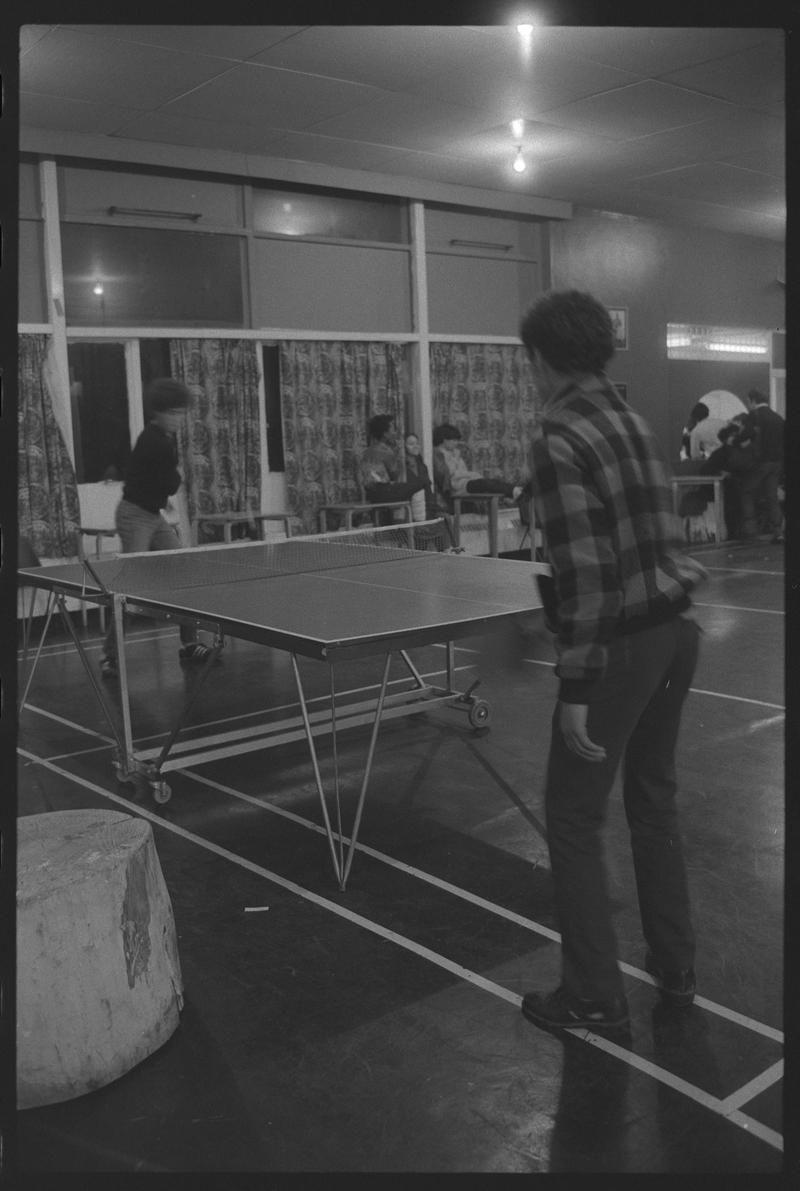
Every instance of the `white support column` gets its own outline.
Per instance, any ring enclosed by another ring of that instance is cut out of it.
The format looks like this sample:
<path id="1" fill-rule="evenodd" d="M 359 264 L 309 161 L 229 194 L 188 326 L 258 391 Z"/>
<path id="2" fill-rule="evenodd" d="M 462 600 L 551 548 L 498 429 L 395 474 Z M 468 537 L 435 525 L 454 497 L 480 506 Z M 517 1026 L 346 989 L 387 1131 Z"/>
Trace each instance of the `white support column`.
<path id="1" fill-rule="evenodd" d="M 430 469 L 432 465 L 432 425 L 433 421 L 430 382 L 428 300 L 424 204 L 420 202 L 411 202 L 411 284 L 413 327 L 418 337 L 415 349 L 414 425 L 421 441 L 424 460 Z"/>
<path id="2" fill-rule="evenodd" d="M 48 313 L 49 321 L 52 328 L 52 349 L 48 363 L 48 381 L 54 408 L 54 414 L 61 430 L 71 459 L 75 463 L 75 446 L 73 438 L 66 328 L 56 165 L 54 160 L 42 160 L 40 164 L 40 184 L 44 230 L 45 265 Z"/>

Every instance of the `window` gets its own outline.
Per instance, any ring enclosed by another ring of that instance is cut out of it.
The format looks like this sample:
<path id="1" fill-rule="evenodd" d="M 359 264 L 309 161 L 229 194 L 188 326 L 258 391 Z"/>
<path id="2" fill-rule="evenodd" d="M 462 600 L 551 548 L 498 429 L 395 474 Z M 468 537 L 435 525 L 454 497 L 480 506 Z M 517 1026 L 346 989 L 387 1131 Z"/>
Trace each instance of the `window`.
<path id="1" fill-rule="evenodd" d="M 288 190 L 253 186 L 252 218 L 254 231 L 298 237 L 305 236 L 373 242 L 406 244 L 409 240 L 407 205 L 404 200 L 373 197 L 353 197 L 334 193 Z"/>
<path id="2" fill-rule="evenodd" d="M 241 243 L 239 237 L 155 229 L 65 223 L 61 228 L 66 317 L 70 324 L 84 326 L 243 326 Z"/>
<path id="3" fill-rule="evenodd" d="M 769 334 L 766 330 L 713 327 L 677 324 L 667 324 L 667 359 L 746 361 L 763 362 L 769 360 L 770 344 Z"/>
<path id="4" fill-rule="evenodd" d="M 68 349 L 70 396 L 75 456 L 76 479 L 79 484 L 121 479 L 131 450 L 128 401 L 124 346 L 119 343 L 70 343 Z"/>

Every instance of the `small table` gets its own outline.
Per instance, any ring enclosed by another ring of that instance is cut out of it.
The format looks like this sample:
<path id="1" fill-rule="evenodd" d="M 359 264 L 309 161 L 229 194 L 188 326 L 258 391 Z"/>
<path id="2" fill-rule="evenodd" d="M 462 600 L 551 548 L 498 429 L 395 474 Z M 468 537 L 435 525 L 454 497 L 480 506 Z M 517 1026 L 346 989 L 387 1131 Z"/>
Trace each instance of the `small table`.
<path id="1" fill-rule="evenodd" d="M 198 515 L 192 519 L 192 544 L 197 546 L 199 538 L 199 528 L 201 524 L 219 525 L 223 527 L 224 542 L 228 543 L 232 541 L 232 528 L 234 524 L 257 522 L 260 540 L 264 540 L 264 523 L 270 521 L 283 522 L 284 531 L 287 538 L 291 537 L 291 524 L 292 514 L 284 512 L 272 512 L 266 513 L 256 512 L 231 511 L 227 512 Z"/>
<path id="2" fill-rule="evenodd" d="M 498 557 L 498 513 L 501 494 L 497 493 L 468 493 L 452 497 L 454 520 L 453 535 L 456 548 L 460 546 L 460 521 L 462 509 L 462 502 L 485 503 L 488 507 L 488 520 L 489 554 L 493 557 Z"/>
<path id="3" fill-rule="evenodd" d="M 727 539 L 727 530 L 724 514 L 723 484 L 725 477 L 717 474 L 711 475 L 696 474 L 675 475 L 671 478 L 671 482 L 674 513 L 678 515 L 680 499 L 680 488 L 694 488 L 706 485 L 713 486 L 714 496 L 714 506 L 717 542 L 721 542 Z"/>
<path id="4" fill-rule="evenodd" d="M 353 528 L 352 521 L 355 513 L 371 513 L 373 525 L 377 526 L 379 522 L 378 511 L 388 509 L 395 510 L 400 509 L 405 511 L 405 521 L 412 522 L 411 501 L 375 502 L 374 503 L 358 502 L 350 502 L 322 505 L 319 511 L 320 529 L 323 534 L 327 532 L 327 517 L 328 513 L 334 513 L 344 518 L 345 523 L 344 528 L 349 531 Z"/>

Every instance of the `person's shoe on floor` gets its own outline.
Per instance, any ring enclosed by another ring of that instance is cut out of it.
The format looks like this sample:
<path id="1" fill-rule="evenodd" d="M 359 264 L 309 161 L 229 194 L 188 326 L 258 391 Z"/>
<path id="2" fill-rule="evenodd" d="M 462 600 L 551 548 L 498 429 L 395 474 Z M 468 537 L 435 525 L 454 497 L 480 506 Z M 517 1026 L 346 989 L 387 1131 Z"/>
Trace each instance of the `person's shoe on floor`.
<path id="1" fill-rule="evenodd" d="M 112 679 L 118 677 L 118 666 L 115 658 L 108 656 L 101 657 L 100 667 L 100 671 L 102 679 Z"/>
<path id="2" fill-rule="evenodd" d="M 675 1007 L 687 1007 L 691 1005 L 694 999 L 696 988 L 695 971 L 691 969 L 669 971 L 661 968 L 655 961 L 652 955 L 648 952 L 645 957 L 644 965 L 645 969 L 654 979 L 664 1002 Z"/>
<path id="3" fill-rule="evenodd" d="M 186 644 L 181 647 L 179 651 L 179 657 L 182 662 L 194 665 L 201 665 L 211 656 L 212 650 L 202 642 L 194 641 Z"/>
<path id="4" fill-rule="evenodd" d="M 630 1024 L 627 1002 L 624 996 L 620 996 L 609 1002 L 586 1000 L 573 996 L 562 985 L 548 995 L 532 992 L 524 994 L 522 1002 L 522 1012 L 526 1019 L 545 1030 L 577 1028 L 587 1028 L 594 1031 L 620 1030 Z"/>

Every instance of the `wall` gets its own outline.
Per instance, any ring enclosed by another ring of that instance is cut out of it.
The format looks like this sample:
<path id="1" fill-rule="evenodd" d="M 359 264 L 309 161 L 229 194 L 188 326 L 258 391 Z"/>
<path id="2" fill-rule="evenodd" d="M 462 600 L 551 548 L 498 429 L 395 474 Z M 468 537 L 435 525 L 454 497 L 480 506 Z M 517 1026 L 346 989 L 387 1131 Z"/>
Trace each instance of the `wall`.
<path id="1" fill-rule="evenodd" d="M 643 220 L 634 217 L 576 209 L 573 220 L 551 224 L 550 263 L 553 288 L 576 288 L 590 291 L 608 306 L 625 306 L 629 312 L 629 350 L 618 352 L 608 368 L 611 377 L 628 385 L 628 400 L 647 417 L 666 451 L 671 452 L 675 423 L 679 429 L 685 414 L 686 393 L 672 393 L 666 350 L 666 326 L 668 322 L 737 327 L 775 329 L 785 326 L 785 292 L 775 279 L 784 272 L 784 247 L 771 241 Z"/>

